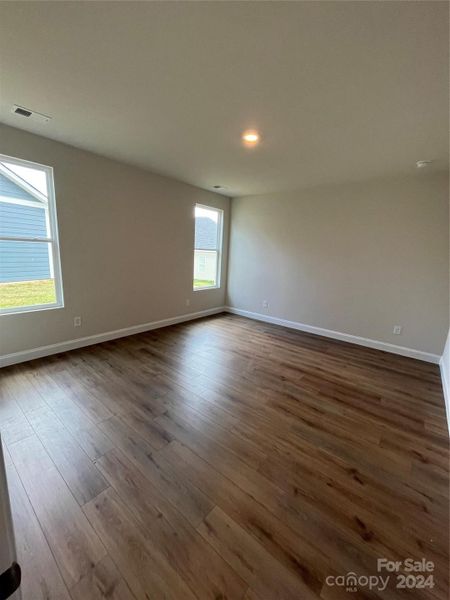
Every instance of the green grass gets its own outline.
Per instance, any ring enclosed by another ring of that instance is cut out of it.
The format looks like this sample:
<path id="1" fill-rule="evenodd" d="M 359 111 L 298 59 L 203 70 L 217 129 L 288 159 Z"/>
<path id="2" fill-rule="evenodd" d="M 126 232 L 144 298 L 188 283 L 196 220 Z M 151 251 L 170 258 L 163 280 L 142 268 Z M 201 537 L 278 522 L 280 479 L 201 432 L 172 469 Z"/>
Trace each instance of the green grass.
<path id="1" fill-rule="evenodd" d="M 4 283 L 0 283 L 0 308 L 11 308 L 44 304 L 50 304 L 56 302 L 56 298 L 54 280 L 51 279 L 47 280 L 42 280 L 22 282 Z"/>
<path id="2" fill-rule="evenodd" d="M 194 279 L 194 289 L 209 287 L 213 287 L 215 286 L 215 282 L 212 280 L 204 280 Z"/>
<path id="3" fill-rule="evenodd" d="M 50 279 L 48 280 L 42 280 L 22 282 L 4 283 L 0 283 L 0 308 L 4 309 L 9 308 L 46 304 L 50 304 L 56 302 L 56 298 L 54 280 Z M 194 289 L 213 287 L 215 286 L 214 280 L 200 280 L 194 280 Z"/>

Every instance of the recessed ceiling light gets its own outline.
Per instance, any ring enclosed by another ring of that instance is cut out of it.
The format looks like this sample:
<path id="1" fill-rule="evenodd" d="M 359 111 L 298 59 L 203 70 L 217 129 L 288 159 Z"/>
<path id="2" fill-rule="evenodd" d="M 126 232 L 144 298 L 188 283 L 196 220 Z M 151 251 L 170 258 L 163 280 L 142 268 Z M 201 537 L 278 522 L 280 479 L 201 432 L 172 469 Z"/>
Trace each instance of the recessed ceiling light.
<path id="1" fill-rule="evenodd" d="M 242 139 L 245 145 L 249 146 L 253 146 L 257 144 L 260 140 L 260 134 L 255 130 L 245 130 L 242 135 Z"/>
<path id="2" fill-rule="evenodd" d="M 416 167 L 419 168 L 424 168 L 428 166 L 432 163 L 432 160 L 420 160 L 416 162 Z"/>

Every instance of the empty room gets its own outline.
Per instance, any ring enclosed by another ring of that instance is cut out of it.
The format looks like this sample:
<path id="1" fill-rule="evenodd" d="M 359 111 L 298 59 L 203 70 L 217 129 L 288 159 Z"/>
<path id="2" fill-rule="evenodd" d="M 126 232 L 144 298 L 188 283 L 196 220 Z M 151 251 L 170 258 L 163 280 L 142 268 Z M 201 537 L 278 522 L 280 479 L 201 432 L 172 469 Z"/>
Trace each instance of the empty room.
<path id="1" fill-rule="evenodd" d="M 449 600 L 449 425 L 450 421 L 449 164 L 449 3 L 445 1 L 258 1 L 5 1 L 0 2 L 0 600 Z"/>

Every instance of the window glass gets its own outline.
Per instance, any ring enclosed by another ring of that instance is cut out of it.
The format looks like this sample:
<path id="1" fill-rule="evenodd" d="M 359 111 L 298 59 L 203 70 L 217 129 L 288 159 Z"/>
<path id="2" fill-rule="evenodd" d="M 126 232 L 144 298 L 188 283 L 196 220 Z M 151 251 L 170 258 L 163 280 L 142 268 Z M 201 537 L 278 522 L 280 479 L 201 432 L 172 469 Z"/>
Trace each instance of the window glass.
<path id="1" fill-rule="evenodd" d="M 63 306 L 55 201 L 53 191 L 53 174 L 51 168 L 0 155 L 0 313 L 18 312 Z"/>
<path id="2" fill-rule="evenodd" d="M 195 237 L 194 260 L 194 269 L 193 286 L 194 290 L 198 290 L 219 287 L 222 235 L 222 211 L 217 209 L 200 205 L 196 205 L 195 210 Z"/>

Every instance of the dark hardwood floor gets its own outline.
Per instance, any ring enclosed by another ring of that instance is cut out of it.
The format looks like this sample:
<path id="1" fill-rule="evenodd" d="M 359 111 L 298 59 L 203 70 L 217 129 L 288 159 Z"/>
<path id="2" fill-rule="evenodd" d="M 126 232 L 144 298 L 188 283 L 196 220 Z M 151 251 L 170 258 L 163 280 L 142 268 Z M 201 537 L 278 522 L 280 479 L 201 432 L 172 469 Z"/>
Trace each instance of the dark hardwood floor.
<path id="1" fill-rule="evenodd" d="M 1 371 L 0 425 L 5 451 L 19 557 L 23 570 L 23 600 L 87 600 L 220 599 L 273 600 L 277 599 L 448 598 L 449 473 L 448 435 L 438 366 L 228 315 L 220 315 L 6 368 Z M 363 581 L 353 594 L 326 578 L 353 572 L 358 576 L 377 576 L 377 558 L 399 561 L 424 558 L 434 563 L 434 587 L 398 589 L 394 573 L 385 590 L 369 590 Z"/>

